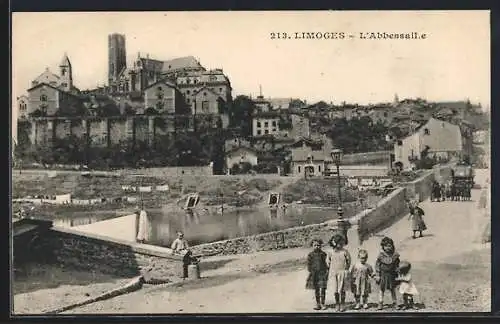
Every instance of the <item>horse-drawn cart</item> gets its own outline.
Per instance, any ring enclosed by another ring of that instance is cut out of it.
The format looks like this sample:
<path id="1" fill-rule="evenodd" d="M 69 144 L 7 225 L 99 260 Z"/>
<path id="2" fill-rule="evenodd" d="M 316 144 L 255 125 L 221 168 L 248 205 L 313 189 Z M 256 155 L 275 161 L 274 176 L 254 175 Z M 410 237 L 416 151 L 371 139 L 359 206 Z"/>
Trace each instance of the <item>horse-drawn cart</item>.
<path id="1" fill-rule="evenodd" d="M 452 200 L 470 200 L 471 196 L 471 190 L 474 185 L 474 172 L 473 167 L 465 163 L 461 163 L 452 168 L 451 172 L 452 182 L 452 186 L 451 191 Z"/>

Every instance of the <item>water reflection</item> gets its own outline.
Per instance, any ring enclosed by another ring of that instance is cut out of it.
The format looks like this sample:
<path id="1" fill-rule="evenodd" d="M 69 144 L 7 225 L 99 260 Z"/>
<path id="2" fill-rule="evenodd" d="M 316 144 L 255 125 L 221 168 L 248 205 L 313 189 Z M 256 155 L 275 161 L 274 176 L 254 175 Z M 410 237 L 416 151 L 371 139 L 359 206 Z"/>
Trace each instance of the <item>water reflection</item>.
<path id="1" fill-rule="evenodd" d="M 162 246 L 169 246 L 175 238 L 177 230 L 183 231 L 186 237 L 192 245 L 257 234 L 284 229 L 292 227 L 319 223 L 336 218 L 337 214 L 336 208 L 320 207 L 308 205 L 281 205 L 276 208 L 270 208 L 266 206 L 258 208 L 245 208 L 225 207 L 223 211 L 219 206 L 213 206 L 201 207 L 190 210 L 185 210 L 179 207 L 169 205 L 154 209 L 146 209 L 148 217 L 148 226 L 147 243 Z M 116 217 L 119 215 L 104 215 L 85 213 L 75 213 L 68 217 L 63 217 L 53 220 L 54 226 L 71 227 L 85 225 Z M 344 207 L 346 217 L 355 214 L 356 210 L 347 203 Z"/>

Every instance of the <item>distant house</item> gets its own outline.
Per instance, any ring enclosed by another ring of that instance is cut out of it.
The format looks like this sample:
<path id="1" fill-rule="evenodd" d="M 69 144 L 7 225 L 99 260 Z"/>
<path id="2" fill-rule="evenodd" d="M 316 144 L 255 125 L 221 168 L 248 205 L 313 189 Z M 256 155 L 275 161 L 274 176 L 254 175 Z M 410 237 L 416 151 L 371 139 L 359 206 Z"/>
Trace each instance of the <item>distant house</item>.
<path id="1" fill-rule="evenodd" d="M 394 163 L 405 169 L 409 168 L 413 160 L 421 158 L 421 152 L 428 148 L 429 156 L 449 158 L 460 155 L 463 149 L 462 134 L 459 126 L 443 121 L 431 117 L 428 122 L 416 129 L 414 133 L 402 139 L 396 141 L 394 145 Z"/>
<path id="2" fill-rule="evenodd" d="M 217 93 L 213 90 L 207 87 L 203 87 L 194 93 L 192 105 L 192 112 L 197 115 L 206 115 L 213 114 L 211 115 L 222 114 L 225 110 L 226 101 Z"/>
<path id="3" fill-rule="evenodd" d="M 150 85 L 144 89 L 145 109 L 151 108 L 155 109 L 159 113 L 164 113 L 173 114 L 180 111 L 184 103 L 184 98 L 178 88 L 173 84 L 165 80 L 161 80 L 157 82 Z"/>
<path id="4" fill-rule="evenodd" d="M 79 96 L 61 89 L 46 83 L 39 83 L 27 90 L 28 94 L 28 105 L 24 112 L 30 114 L 38 110 L 43 116 L 53 116 L 57 114 L 63 114 L 66 112 L 74 112 L 75 108 L 82 107 L 82 102 Z"/>
<path id="5" fill-rule="evenodd" d="M 279 124 L 280 118 L 278 113 L 274 112 L 259 112 L 253 116 L 252 125 L 253 126 L 252 131 L 252 136 L 275 135 L 280 132 Z"/>
<path id="6" fill-rule="evenodd" d="M 229 170 L 233 165 L 243 163 L 248 163 L 253 166 L 257 165 L 258 161 L 257 152 L 250 148 L 243 147 L 239 147 L 226 152 L 225 158 L 226 162 L 226 165 Z"/>
<path id="7" fill-rule="evenodd" d="M 291 152 L 291 174 L 294 176 L 306 176 L 306 172 L 308 176 L 320 176 L 331 167 L 332 162 L 330 152 L 331 154 L 332 146 L 331 141 L 326 140 L 321 146 L 304 139 L 302 142 L 302 146 L 298 147 L 292 147 Z"/>

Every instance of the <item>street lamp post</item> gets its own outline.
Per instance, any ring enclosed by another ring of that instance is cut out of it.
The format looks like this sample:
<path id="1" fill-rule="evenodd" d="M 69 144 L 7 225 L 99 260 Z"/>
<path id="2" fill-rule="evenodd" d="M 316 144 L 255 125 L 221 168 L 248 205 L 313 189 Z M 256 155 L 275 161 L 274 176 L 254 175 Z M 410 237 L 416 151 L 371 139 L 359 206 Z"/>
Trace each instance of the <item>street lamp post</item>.
<path id="1" fill-rule="evenodd" d="M 336 165 L 337 177 L 338 202 L 338 209 L 337 207 L 338 218 L 337 223 L 338 229 L 344 237 L 347 246 L 348 243 L 347 231 L 350 225 L 349 221 L 344 219 L 343 214 L 342 202 L 341 195 L 341 189 L 340 168 L 340 164 L 342 159 L 343 151 L 340 149 L 335 149 L 331 151 L 332 162 Z"/>

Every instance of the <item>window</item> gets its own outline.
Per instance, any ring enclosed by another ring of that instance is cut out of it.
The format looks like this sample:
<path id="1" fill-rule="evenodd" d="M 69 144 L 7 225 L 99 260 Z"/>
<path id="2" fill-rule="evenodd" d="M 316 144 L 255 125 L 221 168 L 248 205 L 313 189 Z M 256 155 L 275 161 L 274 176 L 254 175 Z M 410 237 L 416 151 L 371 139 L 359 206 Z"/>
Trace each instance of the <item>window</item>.
<path id="1" fill-rule="evenodd" d="M 257 130 L 256 134 L 257 132 L 257 135 L 261 135 L 262 134 L 261 130 Z"/>
<path id="2" fill-rule="evenodd" d="M 186 83 L 189 84 L 191 83 L 191 80 L 190 79 L 186 79 Z"/>
<path id="3" fill-rule="evenodd" d="M 162 91 L 162 87 L 160 85 L 157 89 L 158 91 Z"/>
<path id="4" fill-rule="evenodd" d="M 188 97 L 186 100 L 187 103 L 190 103 L 190 99 Z"/>
<path id="5" fill-rule="evenodd" d="M 162 99 L 164 96 L 162 92 L 158 92 L 157 95 L 157 99 Z"/>
<path id="6" fill-rule="evenodd" d="M 223 92 L 223 88 L 219 88 L 219 91 L 222 92 Z"/>
<path id="7" fill-rule="evenodd" d="M 321 172 L 321 167 L 322 166 L 318 165 L 318 172 Z"/>
<path id="8" fill-rule="evenodd" d="M 259 120 L 257 123 L 257 128 L 261 128 L 261 123 Z"/>
<path id="9" fill-rule="evenodd" d="M 205 96 L 208 94 L 205 92 L 202 94 Z"/>
<path id="10" fill-rule="evenodd" d="M 206 113 L 210 112 L 209 111 L 209 101 L 202 101 L 202 111 Z"/>
<path id="11" fill-rule="evenodd" d="M 403 144 L 401 140 L 400 139 L 397 143 L 398 146 L 402 146 Z"/>
<path id="12" fill-rule="evenodd" d="M 266 135 L 269 134 L 269 130 L 266 129 L 265 132 Z"/>
<path id="13" fill-rule="evenodd" d="M 45 95 L 41 95 L 40 97 L 40 101 L 45 102 L 47 101 L 47 96 Z"/>
<path id="14" fill-rule="evenodd" d="M 278 126 L 277 125 L 276 121 L 272 121 L 272 126 L 274 127 Z"/>
<path id="15" fill-rule="evenodd" d="M 273 128 L 272 131 L 275 132 L 278 130 L 275 128 Z"/>
<path id="16" fill-rule="evenodd" d="M 430 135 L 430 132 L 428 128 L 425 128 L 424 131 L 424 135 Z"/>
<path id="17" fill-rule="evenodd" d="M 269 127 L 269 123 L 267 121 L 264 123 L 264 127 Z"/>
<path id="18" fill-rule="evenodd" d="M 301 171 L 301 167 L 299 165 L 298 167 L 298 173 L 302 172 Z"/>
<path id="19" fill-rule="evenodd" d="M 190 94 L 190 90 L 188 90 L 185 92 L 189 95 Z"/>

